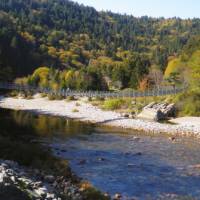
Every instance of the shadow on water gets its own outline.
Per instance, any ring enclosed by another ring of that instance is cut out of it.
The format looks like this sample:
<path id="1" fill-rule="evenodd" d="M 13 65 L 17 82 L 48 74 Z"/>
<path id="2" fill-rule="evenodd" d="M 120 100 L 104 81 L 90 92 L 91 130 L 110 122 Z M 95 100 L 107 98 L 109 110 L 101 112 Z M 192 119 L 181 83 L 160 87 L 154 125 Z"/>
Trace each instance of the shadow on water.
<path id="1" fill-rule="evenodd" d="M 102 125 L 108 123 L 120 120 L 123 121 L 121 120 L 125 120 L 128 118 L 120 117 L 118 118 L 116 118 L 102 121 L 97 123 L 98 125 Z"/>
<path id="2" fill-rule="evenodd" d="M 84 124 L 81 122 L 76 121 L 65 118 L 53 116 L 49 116 L 45 114 L 41 115 L 35 114 L 33 114 L 37 112 L 35 109 L 32 113 L 29 109 L 29 112 L 25 111 L 10 111 L 6 110 L 6 112 L 10 112 L 12 115 L 12 117 L 15 122 L 18 126 L 22 126 L 28 128 L 38 136 L 45 137 L 54 137 L 58 136 L 62 137 L 73 136 L 79 134 L 88 134 L 92 132 L 93 126 L 88 124 Z"/>

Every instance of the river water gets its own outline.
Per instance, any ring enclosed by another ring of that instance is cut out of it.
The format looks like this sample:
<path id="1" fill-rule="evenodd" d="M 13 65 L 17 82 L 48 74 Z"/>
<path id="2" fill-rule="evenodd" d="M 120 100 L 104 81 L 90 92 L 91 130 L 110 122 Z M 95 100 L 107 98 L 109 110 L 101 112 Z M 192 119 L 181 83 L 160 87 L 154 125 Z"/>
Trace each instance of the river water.
<path id="1" fill-rule="evenodd" d="M 55 155 L 63 159 L 69 160 L 72 169 L 77 175 L 90 182 L 99 189 L 112 195 L 119 193 L 123 195 L 123 199 L 137 199 L 141 200 L 168 199 L 200 199 L 200 165 L 200 142 L 194 138 L 177 138 L 175 142 L 171 141 L 168 136 L 149 136 L 144 134 L 140 134 L 133 131 L 125 132 L 108 128 L 96 127 L 92 125 L 57 117 L 32 114 L 27 112 L 15 111 L 11 111 L 0 109 L 0 136 L 7 132 L 11 133 L 14 132 L 16 138 L 22 133 L 22 127 L 26 127 L 37 139 L 37 141 L 41 141 L 45 148 L 50 147 Z M 26 135 L 30 134 L 26 132 Z"/>

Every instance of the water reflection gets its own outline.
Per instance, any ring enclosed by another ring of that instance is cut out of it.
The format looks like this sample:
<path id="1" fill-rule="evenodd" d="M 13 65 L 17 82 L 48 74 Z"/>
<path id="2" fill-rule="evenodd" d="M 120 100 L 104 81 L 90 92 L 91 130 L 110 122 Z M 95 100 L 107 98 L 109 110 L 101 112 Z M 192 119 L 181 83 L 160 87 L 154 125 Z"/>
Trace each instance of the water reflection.
<path id="1" fill-rule="evenodd" d="M 61 136 L 59 137 L 73 136 L 79 134 L 89 134 L 93 131 L 93 126 L 91 125 L 76 121 L 75 121 L 68 119 L 54 116 L 40 115 L 34 114 L 29 112 L 19 111 L 12 111 L 11 113 L 12 117 L 18 125 L 27 127 L 26 126 L 30 127 L 34 130 L 37 135 L 45 137 L 52 137 Z"/>
<path id="2" fill-rule="evenodd" d="M 13 111 L 5 109 L 0 109 L 0 159 L 14 160 L 24 165 L 30 165 L 37 168 L 47 168 L 55 165 L 59 167 L 58 160 L 53 155 L 50 149 L 43 146 L 43 142 L 49 138 L 57 138 L 55 137 L 64 138 L 69 137 L 71 134 L 74 135 L 81 132 L 87 133 L 91 133 L 92 126 L 84 126 L 80 123 L 76 123 L 70 120 L 63 119 L 54 117 L 43 116 L 37 115 L 31 113 L 19 111 Z M 57 171 L 62 170 L 61 168 Z M 39 142 L 42 141 L 42 144 Z"/>

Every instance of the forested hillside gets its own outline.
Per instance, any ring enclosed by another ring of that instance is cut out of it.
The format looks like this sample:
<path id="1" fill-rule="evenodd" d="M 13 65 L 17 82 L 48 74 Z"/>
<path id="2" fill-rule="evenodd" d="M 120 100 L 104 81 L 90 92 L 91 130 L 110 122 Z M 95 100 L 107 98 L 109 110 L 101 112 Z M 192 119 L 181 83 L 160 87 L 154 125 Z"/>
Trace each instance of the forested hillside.
<path id="1" fill-rule="evenodd" d="M 184 93 L 177 96 L 175 100 L 180 108 L 182 116 L 189 115 L 193 115 L 200 116 L 200 36 L 197 36 L 190 39 L 183 49 L 182 53 L 181 55 L 177 57 L 171 58 L 165 72 L 165 78 L 167 79 L 173 75 L 176 77 L 176 80 L 181 82 L 185 81 L 189 83 L 189 87 L 187 91 Z"/>
<path id="2" fill-rule="evenodd" d="M 109 12 L 97 12 L 94 8 L 88 7 L 66 0 L 0 0 L 0 78 L 8 80 L 33 73 L 34 70 L 42 66 L 47 66 L 43 70 L 46 75 L 41 84 L 48 85 L 50 77 L 55 84 L 78 89 L 99 89 L 122 88 L 132 87 L 133 88 L 144 87 L 145 83 L 151 79 L 149 83 L 153 84 L 157 81 L 152 74 L 161 74 L 166 70 L 168 59 L 179 56 L 189 40 L 200 33 L 200 19 L 187 20 L 183 20 L 176 18 L 169 19 L 159 18 L 160 19 L 146 17 L 136 18 L 131 16 L 116 14 Z M 37 71 L 27 80 L 32 84 L 38 84 L 40 77 Z"/>

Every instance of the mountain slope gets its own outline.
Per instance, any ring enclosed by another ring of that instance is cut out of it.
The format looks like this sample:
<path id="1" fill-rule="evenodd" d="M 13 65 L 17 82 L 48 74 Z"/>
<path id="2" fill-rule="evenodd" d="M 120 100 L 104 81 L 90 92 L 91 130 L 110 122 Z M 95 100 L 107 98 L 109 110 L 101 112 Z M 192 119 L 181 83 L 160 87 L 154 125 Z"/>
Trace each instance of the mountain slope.
<path id="1" fill-rule="evenodd" d="M 188 90 L 182 94 L 178 95 L 175 99 L 176 102 L 180 111 L 180 115 L 183 115 L 200 116 L 200 36 L 197 36 L 190 39 L 187 44 L 184 48 L 181 55 L 171 60 L 168 65 L 165 72 L 165 78 L 169 78 L 172 74 L 176 73 L 181 81 L 181 82 L 186 81 L 189 85 Z"/>
<path id="2" fill-rule="evenodd" d="M 92 73 L 95 77 L 101 77 L 101 79 L 109 79 L 115 85 L 120 85 L 122 88 L 127 87 L 133 87 L 137 88 L 139 84 L 149 72 L 152 65 L 163 72 L 166 68 L 169 56 L 179 54 L 183 47 L 192 36 L 199 34 L 200 28 L 200 19 L 187 20 L 183 20 L 175 18 L 171 19 L 158 19 L 145 17 L 137 18 L 131 16 L 116 14 L 109 12 L 97 12 L 94 8 L 86 7 L 67 0 L 12 0 L 6 1 L 4 0 L 0 2 L 0 64 L 2 77 L 7 79 L 19 76 L 27 75 L 40 66 L 46 66 L 64 70 L 74 70 L 84 74 L 84 76 Z"/>

